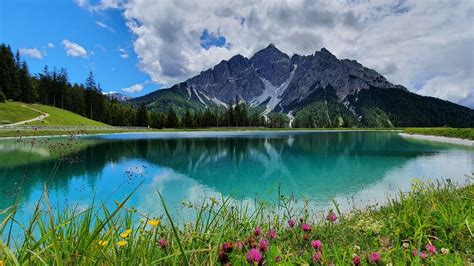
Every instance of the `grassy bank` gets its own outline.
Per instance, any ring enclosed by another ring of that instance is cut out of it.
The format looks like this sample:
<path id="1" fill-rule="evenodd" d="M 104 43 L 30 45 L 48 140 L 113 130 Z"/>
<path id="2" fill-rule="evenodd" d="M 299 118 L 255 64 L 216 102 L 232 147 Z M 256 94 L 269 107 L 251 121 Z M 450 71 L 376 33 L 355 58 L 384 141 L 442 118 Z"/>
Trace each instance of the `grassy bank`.
<path id="1" fill-rule="evenodd" d="M 403 130 L 403 133 L 411 134 L 430 135 L 457 138 L 465 139 L 474 140 L 474 128 L 407 128 Z"/>
<path id="2" fill-rule="evenodd" d="M 15 123 L 26 120 L 32 119 L 41 115 L 42 114 L 26 107 L 29 105 L 15 102 L 10 102 L 0 103 L 0 125 L 4 124 L 8 124 Z"/>
<path id="3" fill-rule="evenodd" d="M 21 264 L 87 265 L 91 264 L 106 265 L 146 265 L 150 264 L 169 265 L 214 265 L 219 263 L 237 265 L 260 262 L 266 265 L 281 264 L 326 264 L 346 265 L 360 261 L 360 265 L 373 264 L 385 265 L 389 263 L 395 265 L 418 264 L 457 265 L 469 264 L 473 258 L 473 215 L 474 186 L 457 187 L 449 182 L 441 184 L 425 184 L 415 181 L 411 192 L 399 194 L 398 198 L 389 202 L 385 207 L 351 211 L 345 214 L 339 213 L 336 204 L 333 212 L 328 211 L 328 215 L 311 213 L 305 208 L 297 210 L 293 199 L 282 196 L 277 207 L 263 203 L 254 209 L 234 203 L 229 199 L 210 199 L 198 205 L 186 204 L 197 212 L 193 223 L 183 225 L 173 222 L 167 211 L 160 217 L 145 217 L 132 208 L 126 208 L 128 198 L 117 204 L 117 210 L 94 208 L 80 211 L 71 209 L 63 212 L 56 211 L 49 205 L 47 193 L 43 194 L 30 223 L 23 225 L 24 238 L 14 240 L 10 238 L 8 229 L 14 218 L 15 206 L 2 212 L 5 218 L 0 228 L 4 242 L 0 247 L 0 259 L 8 265 Z M 162 197 L 157 193 L 157 202 Z"/>

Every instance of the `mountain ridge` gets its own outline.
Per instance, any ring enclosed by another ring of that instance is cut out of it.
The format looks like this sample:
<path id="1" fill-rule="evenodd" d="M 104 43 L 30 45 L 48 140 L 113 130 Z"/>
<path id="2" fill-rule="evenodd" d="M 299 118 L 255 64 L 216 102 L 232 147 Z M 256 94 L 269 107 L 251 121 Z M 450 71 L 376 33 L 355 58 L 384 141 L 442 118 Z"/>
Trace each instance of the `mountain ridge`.
<path id="1" fill-rule="evenodd" d="M 327 101 L 334 102 L 331 106 L 339 111 L 339 119 L 348 120 L 337 125 L 341 126 L 354 119 L 348 117 L 342 106 L 350 112 L 359 125 L 370 126 L 375 123 L 390 126 L 397 126 L 398 121 L 390 121 L 391 114 L 398 113 L 379 103 L 375 104 L 375 95 L 379 95 L 375 91 L 388 89 L 402 101 L 408 99 L 419 105 L 428 106 L 427 102 L 434 104 L 441 109 L 450 109 L 456 115 L 463 113 L 468 118 L 474 120 L 474 111 L 466 107 L 450 103 L 443 104 L 439 102 L 434 103 L 432 99 L 414 94 L 402 85 L 393 84 L 375 70 L 366 67 L 355 60 L 345 59 L 339 59 L 328 50 L 323 48 L 310 55 L 301 55 L 295 54 L 291 57 L 281 51 L 272 43 L 248 58 L 238 54 L 227 60 L 223 60 L 213 67 L 205 70 L 199 74 L 169 88 L 158 90 L 147 95 L 133 99 L 131 103 L 145 102 L 148 108 L 163 111 L 172 107 L 188 109 L 225 108 L 237 98 L 243 100 L 252 108 L 258 108 L 263 116 L 276 112 L 284 113 L 291 120 L 293 116 L 309 105 L 316 104 L 321 107 L 317 102 L 325 101 L 328 109 Z M 377 122 L 363 123 L 364 118 L 374 106 L 383 106 L 382 110 L 370 111 L 381 119 L 389 119 L 387 123 Z M 318 91 L 326 90 L 327 87 L 333 90 L 336 96 L 324 100 L 319 96 L 312 101 L 307 101 Z M 357 102 L 359 93 L 364 97 L 372 97 L 373 106 L 367 106 L 361 107 Z M 459 122 L 446 124 L 453 126 L 473 126 L 473 122 Z M 443 126 L 440 121 L 433 120 L 433 126 Z M 312 108 L 314 115 L 318 116 L 318 108 Z M 450 122 L 443 118 L 443 123 Z M 378 102 L 385 101 L 377 98 Z M 398 91 L 403 92 L 400 97 Z M 394 108 L 392 103 L 389 108 Z M 327 113 L 335 111 L 331 109 Z"/>

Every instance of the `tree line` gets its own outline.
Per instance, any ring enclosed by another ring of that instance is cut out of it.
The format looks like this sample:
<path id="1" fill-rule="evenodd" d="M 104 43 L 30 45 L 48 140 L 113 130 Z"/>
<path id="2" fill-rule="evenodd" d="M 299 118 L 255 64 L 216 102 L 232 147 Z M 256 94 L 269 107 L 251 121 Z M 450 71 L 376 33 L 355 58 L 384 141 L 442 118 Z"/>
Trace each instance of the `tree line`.
<path id="1" fill-rule="evenodd" d="M 148 111 L 144 103 L 137 107 L 110 98 L 103 94 L 100 84 L 95 81 L 93 73 L 89 72 L 84 84 L 73 83 L 69 81 L 67 70 L 63 68 L 58 69 L 45 66 L 42 72 L 36 75 L 30 75 L 26 61 L 22 59 L 18 51 L 14 55 L 10 46 L 1 43 L 0 48 L 0 102 L 7 100 L 18 101 L 28 103 L 38 103 L 52 106 L 70 111 L 91 119 L 115 126 L 138 126 L 158 128 L 197 128 L 220 127 L 283 127 L 287 125 L 286 117 L 280 114 L 273 114 L 267 119 L 251 108 L 237 98 L 225 108 L 219 108 L 199 110 L 187 110 L 183 115 L 179 116 L 174 108 L 170 108 L 167 112 Z"/>

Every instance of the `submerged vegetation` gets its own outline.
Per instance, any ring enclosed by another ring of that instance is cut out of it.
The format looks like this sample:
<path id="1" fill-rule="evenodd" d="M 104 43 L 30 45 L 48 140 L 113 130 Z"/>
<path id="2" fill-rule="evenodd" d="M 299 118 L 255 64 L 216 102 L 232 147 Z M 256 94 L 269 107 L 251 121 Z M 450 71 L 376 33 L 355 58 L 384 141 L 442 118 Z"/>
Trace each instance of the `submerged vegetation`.
<path id="1" fill-rule="evenodd" d="M 356 209 L 347 213 L 341 213 L 336 205 L 324 214 L 312 213 L 306 204 L 300 205 L 291 197 L 281 196 L 277 205 L 259 203 L 252 207 L 234 202 L 229 198 L 216 199 L 211 198 L 199 203 L 187 203 L 182 205 L 195 211 L 195 216 L 191 223 L 179 224 L 173 220 L 166 207 L 166 201 L 158 192 L 156 196 L 163 203 L 164 213 L 159 217 L 149 217 L 126 205 L 130 195 L 111 210 L 101 205 L 83 210 L 75 209 L 56 211 L 50 204 L 46 188 L 27 224 L 17 225 L 15 219 L 16 205 L 2 211 L 3 219 L 0 226 L 3 242 L 0 246 L 0 261 L 6 265 L 33 264 L 75 265 L 98 264 L 145 265 L 149 264 L 170 265 L 199 264 L 212 265 L 220 263 L 225 265 L 262 264 L 353 264 L 358 265 L 375 264 L 421 264 L 460 265 L 472 263 L 473 257 L 473 215 L 474 185 L 459 187 L 449 181 L 435 184 L 425 183 L 414 180 L 411 192 L 399 194 L 396 200 L 391 200 L 383 207 L 372 206 L 362 210 Z M 15 239 L 11 233 L 11 225 L 20 226 L 23 234 Z"/>

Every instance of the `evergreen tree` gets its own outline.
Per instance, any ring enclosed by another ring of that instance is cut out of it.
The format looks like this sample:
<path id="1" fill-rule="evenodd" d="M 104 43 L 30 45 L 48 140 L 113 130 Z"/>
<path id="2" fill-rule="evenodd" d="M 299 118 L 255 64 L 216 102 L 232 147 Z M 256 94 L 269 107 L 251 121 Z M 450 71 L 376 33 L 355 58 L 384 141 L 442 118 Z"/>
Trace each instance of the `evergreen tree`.
<path id="1" fill-rule="evenodd" d="M 137 125 L 143 127 L 147 127 L 148 125 L 148 113 L 145 104 L 142 103 L 139 108 L 137 112 Z"/>
<path id="2" fill-rule="evenodd" d="M 166 127 L 169 128 L 178 128 L 179 124 L 179 120 L 177 115 L 173 108 L 170 108 L 167 114 Z"/>
<path id="3" fill-rule="evenodd" d="M 186 111 L 183 118 L 183 127 L 187 128 L 191 128 L 196 126 L 196 122 L 193 118 L 189 110 L 190 109 L 186 109 Z"/>
<path id="4" fill-rule="evenodd" d="M 38 96 L 38 94 L 36 88 L 33 84 L 29 74 L 28 67 L 25 61 L 24 60 L 21 64 L 21 68 L 20 68 L 18 73 L 19 73 L 18 77 L 19 85 L 21 92 L 20 100 L 24 102 L 31 103 L 37 100 Z"/>

